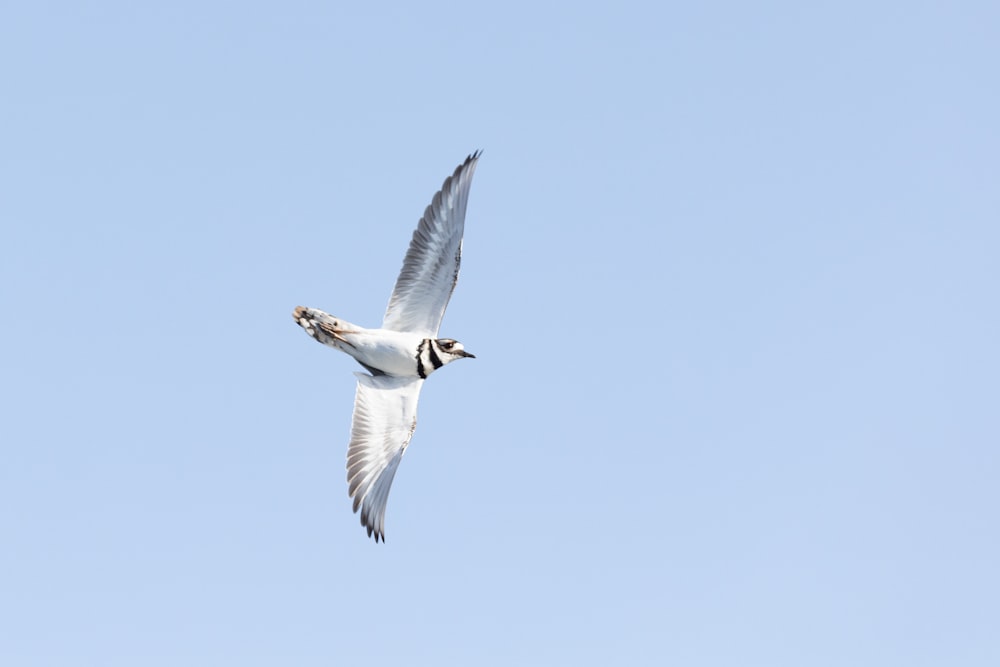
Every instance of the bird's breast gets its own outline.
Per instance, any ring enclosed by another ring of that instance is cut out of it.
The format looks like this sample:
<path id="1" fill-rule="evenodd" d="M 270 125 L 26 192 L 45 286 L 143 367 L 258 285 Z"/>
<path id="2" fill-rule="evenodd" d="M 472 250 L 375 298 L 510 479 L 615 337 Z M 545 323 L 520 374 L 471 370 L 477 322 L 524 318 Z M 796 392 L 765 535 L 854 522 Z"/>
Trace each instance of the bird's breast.
<path id="1" fill-rule="evenodd" d="M 418 376 L 427 377 L 418 373 L 418 349 L 423 339 L 416 335 L 378 329 L 380 330 L 367 330 L 346 335 L 345 338 L 351 347 L 344 349 L 363 365 L 370 369 L 375 369 L 385 374 L 402 377 Z"/>

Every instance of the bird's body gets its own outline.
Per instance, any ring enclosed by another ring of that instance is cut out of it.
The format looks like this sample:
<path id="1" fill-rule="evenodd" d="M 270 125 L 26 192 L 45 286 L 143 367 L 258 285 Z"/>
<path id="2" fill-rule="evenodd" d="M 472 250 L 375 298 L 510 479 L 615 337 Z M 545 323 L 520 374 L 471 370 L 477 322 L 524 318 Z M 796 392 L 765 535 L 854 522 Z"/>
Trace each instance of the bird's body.
<path id="1" fill-rule="evenodd" d="M 416 406 L 423 381 L 434 371 L 459 358 L 472 357 L 456 340 L 436 337 L 440 323 L 459 274 L 466 204 L 479 152 L 469 156 L 444 183 L 417 226 L 380 328 L 367 329 L 312 308 L 296 307 L 292 317 L 313 339 L 351 355 L 371 374 L 357 373 L 358 383 L 347 462 L 349 493 L 354 500 L 354 511 L 361 510 L 361 522 L 376 540 L 384 539 L 384 513 L 391 481 L 416 426 Z"/>
<path id="2" fill-rule="evenodd" d="M 347 353 L 374 375 L 386 375 L 398 377 L 418 377 L 424 380 L 432 372 L 445 364 L 451 353 L 460 356 L 473 357 L 462 349 L 460 344 L 450 339 L 431 339 L 417 334 L 386 329 L 367 329 L 311 308 L 298 307 L 293 314 L 296 320 L 309 334 L 320 342 Z"/>

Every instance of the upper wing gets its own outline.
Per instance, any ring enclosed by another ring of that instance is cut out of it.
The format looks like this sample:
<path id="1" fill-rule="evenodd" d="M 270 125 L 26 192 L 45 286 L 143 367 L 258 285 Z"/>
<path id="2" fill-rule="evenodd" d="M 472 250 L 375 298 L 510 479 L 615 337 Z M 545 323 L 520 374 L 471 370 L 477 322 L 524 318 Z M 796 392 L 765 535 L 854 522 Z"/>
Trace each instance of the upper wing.
<path id="1" fill-rule="evenodd" d="M 372 376 L 359 372 L 350 443 L 347 458 L 347 479 L 355 513 L 361 507 L 361 522 L 366 528 L 369 536 L 384 540 L 384 517 L 387 498 L 395 472 L 416 426 L 416 408 L 423 379 L 415 377 Z"/>
<path id="2" fill-rule="evenodd" d="M 467 202 L 472 179 L 480 153 L 479 150 L 466 159 L 444 183 L 427 208 L 414 233 L 386 311 L 382 327 L 389 330 L 412 332 L 435 338 L 458 277 Z"/>

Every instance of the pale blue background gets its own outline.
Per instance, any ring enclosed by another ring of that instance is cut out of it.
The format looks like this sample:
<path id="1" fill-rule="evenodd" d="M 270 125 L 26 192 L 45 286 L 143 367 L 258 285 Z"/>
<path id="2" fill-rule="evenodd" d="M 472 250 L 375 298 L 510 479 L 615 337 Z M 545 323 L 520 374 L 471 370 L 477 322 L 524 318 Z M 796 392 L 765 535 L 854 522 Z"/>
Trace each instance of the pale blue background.
<path id="1" fill-rule="evenodd" d="M 885 666 L 1000 665 L 1000 352 L 1000 45 L 1000 8 L 994 2 L 580 3 L 25 3 L 0 9 L 0 365 L 0 663 L 7 665 L 635 665 Z M 422 395 L 420 425 L 389 499 L 386 546 L 369 541 L 350 510 L 343 469 L 357 365 L 308 339 L 289 317 L 294 305 L 313 305 L 364 325 L 378 324 L 413 227 L 436 188 L 467 153 L 485 148 L 470 198 L 463 275 L 442 329 L 479 356 L 434 375 Z"/>

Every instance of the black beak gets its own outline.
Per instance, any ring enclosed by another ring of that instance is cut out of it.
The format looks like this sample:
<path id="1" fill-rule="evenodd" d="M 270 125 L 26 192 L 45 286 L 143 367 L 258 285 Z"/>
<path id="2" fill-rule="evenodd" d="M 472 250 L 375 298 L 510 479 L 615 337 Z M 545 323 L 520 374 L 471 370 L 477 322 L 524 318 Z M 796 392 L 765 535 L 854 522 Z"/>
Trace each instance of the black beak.
<path id="1" fill-rule="evenodd" d="M 475 355 L 474 355 L 463 350 L 457 352 L 460 356 L 470 358 L 476 358 Z"/>

